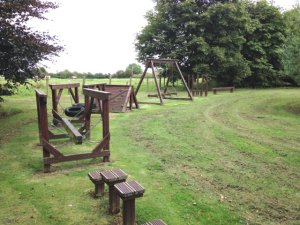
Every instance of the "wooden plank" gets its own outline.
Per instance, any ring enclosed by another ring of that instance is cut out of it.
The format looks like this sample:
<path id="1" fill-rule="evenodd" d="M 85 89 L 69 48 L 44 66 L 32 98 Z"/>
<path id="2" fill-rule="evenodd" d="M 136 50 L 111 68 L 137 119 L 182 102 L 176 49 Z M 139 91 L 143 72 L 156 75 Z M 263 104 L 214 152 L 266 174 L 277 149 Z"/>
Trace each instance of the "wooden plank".
<path id="1" fill-rule="evenodd" d="M 84 88 L 83 90 L 83 94 L 86 96 L 92 97 L 97 99 L 104 100 L 108 100 L 110 95 L 111 95 L 111 93 L 103 91 L 96 90 L 92 89 Z"/>
<path id="2" fill-rule="evenodd" d="M 71 155 L 60 157 L 59 158 L 55 157 L 44 158 L 44 163 L 47 164 L 53 164 L 63 162 L 78 160 L 88 159 L 92 158 L 101 157 L 107 157 L 110 155 L 109 150 L 103 150 L 103 151 L 95 153 L 87 153 L 81 154 Z"/>
<path id="3" fill-rule="evenodd" d="M 67 132 L 77 145 L 78 144 L 82 144 L 82 139 L 83 139 L 81 134 L 79 132 L 69 120 L 65 118 L 62 118 L 62 125 L 66 130 Z"/>
<path id="4" fill-rule="evenodd" d="M 176 62 L 178 62 L 178 60 L 176 59 L 160 59 L 152 58 L 148 58 L 147 61 L 151 61 L 156 64 L 161 64 L 159 63 L 168 64 L 172 64 Z"/>
<path id="5" fill-rule="evenodd" d="M 71 88 L 80 87 L 80 83 L 70 83 L 66 84 L 49 84 L 49 86 L 51 89 L 52 90 L 63 89 L 67 89 Z"/>

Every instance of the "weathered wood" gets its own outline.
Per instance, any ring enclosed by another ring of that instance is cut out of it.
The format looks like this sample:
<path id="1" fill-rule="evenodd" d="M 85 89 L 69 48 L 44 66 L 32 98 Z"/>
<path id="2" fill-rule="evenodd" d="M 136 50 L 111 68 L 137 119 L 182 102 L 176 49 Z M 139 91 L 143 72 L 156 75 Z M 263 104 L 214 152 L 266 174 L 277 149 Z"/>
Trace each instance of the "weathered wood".
<path id="1" fill-rule="evenodd" d="M 88 176 L 95 186 L 95 192 L 94 192 L 96 197 L 101 196 L 104 194 L 104 183 L 102 179 L 102 176 L 100 174 L 101 171 L 93 171 L 95 172 L 90 172 L 89 171 Z"/>
<path id="2" fill-rule="evenodd" d="M 51 90 L 64 89 L 74 88 L 78 87 L 76 88 L 80 87 L 80 83 L 69 83 L 67 84 L 49 84 L 49 85 L 51 89 Z"/>
<path id="3" fill-rule="evenodd" d="M 64 162 L 71 161 L 87 159 L 101 157 L 106 157 L 110 154 L 108 150 L 103 150 L 103 151 L 95 153 L 87 153 L 81 154 L 69 155 L 62 157 L 59 158 L 55 157 L 44 158 L 44 163 L 48 164 L 52 164 Z"/>
<path id="4" fill-rule="evenodd" d="M 214 94 L 217 94 L 217 91 L 224 91 L 228 90 L 232 93 L 234 91 L 235 87 L 214 87 L 216 88 L 212 88 Z"/>
<path id="5" fill-rule="evenodd" d="M 115 214 L 119 212 L 120 210 L 120 198 L 117 193 L 114 187 L 114 185 L 118 183 L 123 182 L 127 179 L 128 175 L 123 171 L 120 169 L 114 169 L 110 170 L 103 171 L 99 174 L 101 175 L 103 180 L 109 187 L 109 213 L 111 214 Z"/>
<path id="6" fill-rule="evenodd" d="M 123 225 L 135 225 L 135 199 L 139 197 L 142 197 L 145 191 L 145 190 L 138 182 L 134 181 L 129 181 L 131 182 L 126 182 L 118 183 L 114 185 L 116 191 L 118 195 L 122 198 L 123 202 Z"/>
<path id="7" fill-rule="evenodd" d="M 102 115 L 103 125 L 103 139 L 95 148 L 91 153 L 78 154 L 65 156 L 49 142 L 49 139 L 55 137 L 65 137 L 65 135 L 55 135 L 48 130 L 47 107 L 47 96 L 40 91 L 36 90 L 37 111 L 38 117 L 39 129 L 40 141 L 42 142 L 43 150 L 44 172 L 50 172 L 50 165 L 56 163 L 77 160 L 99 157 L 103 157 L 103 161 L 108 161 L 110 156 L 109 145 L 110 138 L 109 129 L 109 101 L 106 96 L 104 100 L 100 99 L 104 96 L 102 95 L 97 96 L 97 99 L 103 101 L 103 111 Z M 81 135 L 76 129 L 68 120 L 61 118 L 59 114 L 53 109 L 53 115 L 57 117 L 63 124 L 72 135 L 79 141 Z M 89 122 L 85 121 L 85 126 L 81 128 L 80 131 L 84 131 L 89 133 L 90 125 L 90 110 L 87 111 L 89 112 L 85 117 Z M 89 103 L 93 102 L 94 97 L 86 95 L 85 97 L 87 108 L 89 110 Z M 92 93 L 91 91 L 86 94 Z M 51 91 L 55 91 L 55 89 Z M 76 92 L 74 95 L 76 96 Z"/>
<path id="8" fill-rule="evenodd" d="M 152 220 L 154 221 L 147 222 L 141 225 L 167 225 L 164 221 L 160 220 Z"/>
<path id="9" fill-rule="evenodd" d="M 67 132 L 77 145 L 78 144 L 82 144 L 82 134 L 80 133 L 79 132 L 69 120 L 65 118 L 62 118 L 62 124 L 64 128 L 65 128 Z"/>
<path id="10" fill-rule="evenodd" d="M 178 65 L 177 61 L 176 60 L 175 65 L 179 73 L 185 88 L 188 93 L 188 95 L 190 99 L 190 100 L 194 100 L 193 99 L 192 95 L 188 87 L 181 71 Z"/>
<path id="11" fill-rule="evenodd" d="M 83 94 L 87 96 L 92 97 L 98 99 L 104 100 L 108 100 L 110 95 L 111 95 L 111 93 L 97 90 L 85 88 L 83 90 Z"/>

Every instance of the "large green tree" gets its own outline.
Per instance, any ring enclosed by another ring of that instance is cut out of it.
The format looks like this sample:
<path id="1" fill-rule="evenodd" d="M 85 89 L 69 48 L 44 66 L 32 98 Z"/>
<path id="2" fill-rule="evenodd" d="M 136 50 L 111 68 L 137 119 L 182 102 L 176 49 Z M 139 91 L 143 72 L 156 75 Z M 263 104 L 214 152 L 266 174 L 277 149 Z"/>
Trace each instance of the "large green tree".
<path id="1" fill-rule="evenodd" d="M 282 13 L 275 7 L 266 1 L 261 1 L 255 2 L 247 1 L 247 10 L 251 18 L 254 25 L 253 32 L 245 33 L 246 42 L 243 46 L 242 55 L 249 61 L 251 69 L 251 75 L 243 81 L 244 85 L 253 87 L 260 86 L 273 86 L 280 85 L 283 72 L 283 60 L 282 62 L 283 53 L 282 49 L 285 41 L 285 29 L 286 29 Z"/>
<path id="2" fill-rule="evenodd" d="M 260 1 L 256 3 L 247 0 L 211 1 L 205 1 L 189 0 L 185 1 L 157 0 L 155 10 L 146 15 L 148 24 L 137 37 L 136 48 L 138 51 L 138 56 L 141 61 L 148 57 L 160 57 L 175 58 L 179 59 L 184 72 L 189 74 L 194 73 L 204 73 L 209 74 L 219 85 L 264 86 L 269 86 L 279 83 L 279 79 L 282 73 L 281 51 L 284 40 L 284 25 L 282 16 L 279 10 L 265 1 Z"/>
<path id="3" fill-rule="evenodd" d="M 287 77 L 288 80 L 293 80 L 291 81 L 296 83 L 294 84 L 300 85 L 300 5 L 296 5 L 294 8 L 284 13 L 284 18 L 286 23 L 287 29 L 287 35 L 286 42 L 284 48 L 284 58 L 285 73 Z"/>
<path id="4" fill-rule="evenodd" d="M 0 0 L 0 75 L 4 76 L 9 85 L 23 84 L 27 82 L 27 79 L 35 76 L 40 62 L 43 60 L 48 60 L 63 49 L 56 43 L 55 37 L 51 36 L 47 33 L 36 31 L 28 25 L 28 21 L 34 18 L 43 20 L 47 19 L 43 15 L 51 9 L 58 8 L 57 4 L 50 2 L 35 0 Z"/>

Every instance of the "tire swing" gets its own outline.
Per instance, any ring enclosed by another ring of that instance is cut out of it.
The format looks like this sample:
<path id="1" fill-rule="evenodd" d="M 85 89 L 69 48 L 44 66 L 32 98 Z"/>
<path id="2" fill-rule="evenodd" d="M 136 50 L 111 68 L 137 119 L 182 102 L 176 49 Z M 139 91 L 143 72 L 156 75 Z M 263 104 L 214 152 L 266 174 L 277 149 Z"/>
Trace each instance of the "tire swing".
<path id="1" fill-rule="evenodd" d="M 71 117 L 79 117 L 84 114 L 85 107 L 83 103 L 76 103 L 77 104 L 73 104 L 71 107 L 65 108 L 64 112 L 66 116 Z"/>

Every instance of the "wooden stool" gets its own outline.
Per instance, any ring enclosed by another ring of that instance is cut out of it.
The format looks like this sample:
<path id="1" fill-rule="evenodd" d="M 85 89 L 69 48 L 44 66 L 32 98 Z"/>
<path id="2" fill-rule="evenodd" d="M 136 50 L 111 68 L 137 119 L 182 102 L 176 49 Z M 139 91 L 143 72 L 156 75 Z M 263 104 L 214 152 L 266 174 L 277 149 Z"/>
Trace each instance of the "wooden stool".
<path id="1" fill-rule="evenodd" d="M 102 179 L 109 187 L 109 213 L 112 214 L 117 214 L 119 211 L 120 213 L 120 199 L 118 195 L 116 193 L 114 186 L 115 184 L 126 181 L 128 175 L 120 169 L 111 169 L 113 170 L 109 170 L 100 172 L 101 177 L 102 175 Z"/>
<path id="2" fill-rule="evenodd" d="M 88 173 L 88 175 L 91 181 L 94 183 L 95 187 L 95 193 L 94 193 L 96 197 L 101 196 L 104 194 L 104 183 L 102 179 L 102 176 L 100 175 L 100 171 L 96 171 Z"/>
<path id="3" fill-rule="evenodd" d="M 114 186 L 116 190 L 118 195 L 122 198 L 123 202 L 123 225 L 135 225 L 135 199 L 139 197 L 142 197 L 145 190 L 140 184 L 135 181 L 129 181 L 131 182 L 126 182 L 115 184 Z"/>
<path id="4" fill-rule="evenodd" d="M 167 225 L 164 221 L 160 220 L 152 220 L 154 221 L 147 222 L 141 225 Z"/>

